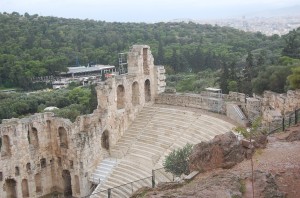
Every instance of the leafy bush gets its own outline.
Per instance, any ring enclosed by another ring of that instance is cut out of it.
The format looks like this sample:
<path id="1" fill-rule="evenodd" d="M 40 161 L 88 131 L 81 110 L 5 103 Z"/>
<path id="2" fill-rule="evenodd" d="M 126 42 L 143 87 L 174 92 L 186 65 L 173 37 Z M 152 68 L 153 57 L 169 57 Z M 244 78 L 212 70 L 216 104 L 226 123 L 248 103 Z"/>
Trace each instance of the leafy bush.
<path id="1" fill-rule="evenodd" d="M 166 172 L 169 172 L 177 176 L 179 176 L 182 174 L 189 174 L 189 169 L 188 164 L 189 156 L 191 153 L 193 146 L 192 144 L 187 144 L 182 148 L 173 150 L 166 158 L 163 164 L 164 168 Z"/>

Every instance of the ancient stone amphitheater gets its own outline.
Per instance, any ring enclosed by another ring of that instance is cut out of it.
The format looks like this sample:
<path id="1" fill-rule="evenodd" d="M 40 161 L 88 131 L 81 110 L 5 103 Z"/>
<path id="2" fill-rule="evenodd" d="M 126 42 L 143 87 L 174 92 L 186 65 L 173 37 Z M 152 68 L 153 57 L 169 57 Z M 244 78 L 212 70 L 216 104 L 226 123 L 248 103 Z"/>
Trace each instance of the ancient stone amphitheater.
<path id="1" fill-rule="evenodd" d="M 194 94 L 188 94 L 164 93 L 165 87 L 165 71 L 163 66 L 155 66 L 149 46 L 143 45 L 134 45 L 128 53 L 128 73 L 110 77 L 104 82 L 98 82 L 97 89 L 98 108 L 91 114 L 78 117 L 74 123 L 66 119 L 55 117 L 53 113 L 36 114 L 26 118 L 5 120 L 0 126 L 1 157 L 0 162 L 0 192 L 1 198 L 30 197 L 51 197 L 61 195 L 65 197 L 129 197 L 134 191 L 143 186 L 151 186 L 161 182 L 170 181 L 174 178 L 162 169 L 162 164 L 165 157 L 174 149 L 182 147 L 187 143 L 194 144 L 212 139 L 216 135 L 230 131 L 236 124 L 245 125 L 247 121 L 246 111 L 250 120 L 260 114 L 267 119 L 271 119 L 274 109 L 284 107 L 294 108 L 292 104 L 300 105 L 299 91 L 290 92 L 282 104 L 282 97 L 268 92 L 267 98 L 248 98 L 244 95 L 239 93 L 232 93 L 228 95 L 223 95 L 216 89 L 210 89 L 200 95 Z M 271 104 L 270 108 L 262 113 L 261 109 L 267 109 Z"/>
<path id="2" fill-rule="evenodd" d="M 106 197 L 108 192 L 105 190 L 111 188 L 111 197 L 128 197 L 134 191 L 143 186 L 152 186 L 152 181 L 150 177 L 152 174 L 152 170 L 160 170 L 156 175 L 156 183 L 169 181 L 173 180 L 172 175 L 166 173 L 160 169 L 164 159 L 166 155 L 174 149 L 181 148 L 187 143 L 195 144 L 203 141 L 207 141 L 211 139 L 216 135 L 229 131 L 234 127 L 230 123 L 208 115 L 202 112 L 198 112 L 193 109 L 184 109 L 173 106 L 168 106 L 152 105 L 143 108 L 124 135 L 110 151 L 111 157 L 103 161 L 93 174 L 93 178 L 104 180 L 103 185 L 99 185 L 94 192 L 96 194 L 92 197 Z M 108 169 L 112 170 L 107 178 L 106 175 Z M 119 188 L 113 188 L 119 186 Z M 123 184 L 128 184 L 123 186 Z"/>

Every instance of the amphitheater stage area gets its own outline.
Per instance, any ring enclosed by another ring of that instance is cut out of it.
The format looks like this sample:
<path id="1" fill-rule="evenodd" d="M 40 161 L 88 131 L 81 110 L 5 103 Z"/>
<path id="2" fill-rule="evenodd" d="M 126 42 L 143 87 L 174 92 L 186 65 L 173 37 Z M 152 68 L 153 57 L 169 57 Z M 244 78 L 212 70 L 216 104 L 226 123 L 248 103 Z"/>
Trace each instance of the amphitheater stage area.
<path id="1" fill-rule="evenodd" d="M 166 156 L 175 149 L 184 147 L 187 143 L 196 144 L 202 141 L 208 141 L 217 135 L 231 131 L 237 125 L 224 115 L 217 114 L 194 108 L 190 108 L 167 105 L 161 105 L 155 104 L 145 106 L 116 145 L 110 148 L 110 153 L 111 161 L 115 161 L 113 166 L 105 165 L 99 166 L 92 176 L 94 178 L 101 177 L 101 181 L 94 191 L 92 197 L 107 197 L 107 189 L 111 189 L 111 197 L 128 197 L 139 188 L 143 186 L 147 186 L 151 187 L 152 183 L 151 175 L 153 170 L 156 174 L 155 179 L 155 183 L 171 181 L 173 176 L 163 171 L 163 162 Z M 109 173 L 103 176 L 105 171 Z"/>

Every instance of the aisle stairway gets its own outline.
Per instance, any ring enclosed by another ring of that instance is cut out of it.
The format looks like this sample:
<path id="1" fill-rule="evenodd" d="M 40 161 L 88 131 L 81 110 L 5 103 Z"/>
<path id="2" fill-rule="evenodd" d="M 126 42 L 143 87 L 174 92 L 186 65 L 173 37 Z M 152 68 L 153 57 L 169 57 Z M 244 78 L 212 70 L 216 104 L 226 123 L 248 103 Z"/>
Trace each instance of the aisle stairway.
<path id="1" fill-rule="evenodd" d="M 103 160 L 102 160 L 100 164 L 97 167 L 93 174 L 91 175 L 90 180 L 93 183 L 97 184 L 104 183 L 112 171 L 114 167 L 115 167 L 117 163 L 117 159 L 113 158 L 107 158 Z"/>
<path id="2" fill-rule="evenodd" d="M 132 192 L 143 186 L 151 186 L 151 177 L 139 182 L 129 183 L 144 178 L 150 177 L 153 169 L 161 168 L 166 155 L 176 148 L 181 148 L 187 143 L 196 144 L 202 141 L 207 141 L 211 139 L 216 135 L 228 132 L 235 126 L 220 119 L 206 115 L 187 110 L 181 110 L 174 107 L 162 107 L 154 105 L 143 109 L 122 138 L 111 150 L 111 156 L 118 159 L 118 164 L 107 179 L 105 183 L 97 186 L 94 197 L 107 197 L 107 191 L 100 193 L 96 193 L 101 191 L 128 183 L 130 184 L 112 190 L 111 197 L 129 197 Z M 161 174 L 156 179 L 157 182 L 166 181 L 172 179 L 167 175 Z"/>

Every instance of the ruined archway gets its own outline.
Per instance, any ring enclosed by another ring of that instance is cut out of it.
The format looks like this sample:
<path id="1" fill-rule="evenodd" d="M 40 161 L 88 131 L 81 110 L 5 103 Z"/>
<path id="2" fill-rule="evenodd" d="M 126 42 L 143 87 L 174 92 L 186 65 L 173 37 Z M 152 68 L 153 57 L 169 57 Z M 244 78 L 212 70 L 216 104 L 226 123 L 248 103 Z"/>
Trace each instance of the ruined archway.
<path id="1" fill-rule="evenodd" d="M 133 106 L 139 105 L 139 98 L 140 96 L 138 83 L 135 81 L 132 85 L 132 102 Z"/>
<path id="2" fill-rule="evenodd" d="M 40 173 L 37 173 L 35 176 L 35 183 L 36 189 L 36 193 L 38 193 L 42 192 L 42 182 Z"/>
<path id="3" fill-rule="evenodd" d="M 71 178 L 70 171 L 68 170 L 63 170 L 62 174 L 64 189 L 64 197 L 72 197 L 72 191 Z"/>
<path id="4" fill-rule="evenodd" d="M 121 109 L 125 108 L 125 89 L 123 85 L 119 85 L 117 88 L 117 109 Z"/>
<path id="5" fill-rule="evenodd" d="M 58 130 L 59 137 L 60 143 L 59 141 L 60 147 L 64 148 L 68 148 L 68 143 L 67 132 L 64 127 L 59 127 Z"/>
<path id="6" fill-rule="evenodd" d="M 29 193 L 28 180 L 27 179 L 23 179 L 22 182 L 21 187 L 22 185 L 22 192 L 23 198 L 25 198 L 29 197 Z"/>
<path id="7" fill-rule="evenodd" d="M 145 82 L 144 88 L 145 94 L 145 102 L 147 102 L 151 101 L 151 94 L 150 81 L 148 78 Z"/>
<path id="8" fill-rule="evenodd" d="M 107 149 L 105 150 L 109 150 L 109 133 L 106 129 L 102 134 L 101 139 L 101 144 L 102 148 Z"/>
<path id="9" fill-rule="evenodd" d="M 10 140 L 9 136 L 5 135 L 4 135 L 1 140 L 1 156 L 10 156 L 11 152 L 10 147 Z"/>
<path id="10" fill-rule="evenodd" d="M 16 183 L 17 182 L 13 179 L 8 179 L 5 181 L 6 187 L 6 198 L 17 198 Z"/>
<path id="11" fill-rule="evenodd" d="M 36 128 L 34 127 L 32 127 L 32 128 L 28 130 L 28 138 L 29 144 L 36 148 L 36 146 L 37 148 L 39 144 L 38 141 L 39 143 L 38 138 L 38 132 Z"/>

